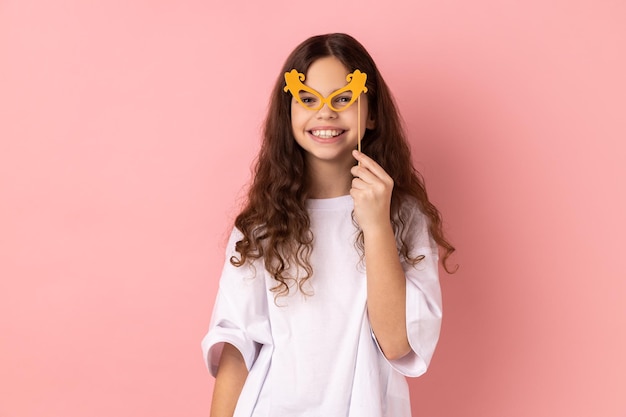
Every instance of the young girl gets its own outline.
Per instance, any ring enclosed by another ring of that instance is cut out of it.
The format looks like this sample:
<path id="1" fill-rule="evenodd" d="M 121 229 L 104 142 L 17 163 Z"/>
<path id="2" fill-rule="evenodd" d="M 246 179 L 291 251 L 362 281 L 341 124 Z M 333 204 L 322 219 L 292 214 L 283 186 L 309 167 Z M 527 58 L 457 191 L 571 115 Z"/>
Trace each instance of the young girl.
<path id="1" fill-rule="evenodd" d="M 454 250 L 443 235 L 439 212 L 428 200 L 422 179 L 412 165 L 409 149 L 392 96 L 368 52 L 355 39 L 342 33 L 311 37 L 298 46 L 287 59 L 274 87 L 264 131 L 262 144 L 245 207 L 238 216 L 229 243 L 209 331 L 203 341 L 204 356 L 211 373 L 216 379 L 210 416 L 263 417 L 313 416 L 318 417 L 406 417 L 411 415 L 406 376 L 419 376 L 426 371 L 439 336 L 441 317 L 441 298 L 438 277 L 438 247 L 442 247 L 442 266 Z"/>

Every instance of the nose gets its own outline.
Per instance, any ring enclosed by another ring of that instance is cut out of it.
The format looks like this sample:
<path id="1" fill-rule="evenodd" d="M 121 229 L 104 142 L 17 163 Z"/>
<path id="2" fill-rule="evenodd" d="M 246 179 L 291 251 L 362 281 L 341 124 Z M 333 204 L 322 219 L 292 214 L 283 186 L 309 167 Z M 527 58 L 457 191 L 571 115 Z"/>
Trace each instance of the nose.
<path id="1" fill-rule="evenodd" d="M 320 119 L 330 119 L 335 118 L 337 117 L 337 113 L 329 107 L 327 103 L 324 103 L 321 108 L 317 111 L 317 118 Z"/>

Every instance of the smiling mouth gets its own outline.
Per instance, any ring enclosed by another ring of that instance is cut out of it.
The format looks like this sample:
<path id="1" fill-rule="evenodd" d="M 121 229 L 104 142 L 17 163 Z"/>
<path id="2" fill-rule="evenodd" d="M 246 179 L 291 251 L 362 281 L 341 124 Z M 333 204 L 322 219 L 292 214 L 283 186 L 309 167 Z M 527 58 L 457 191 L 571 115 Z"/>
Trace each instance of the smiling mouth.
<path id="1" fill-rule="evenodd" d="M 344 133 L 346 131 L 344 130 L 332 130 L 328 129 L 330 130 L 314 130 L 310 131 L 311 134 L 321 139 L 328 139 L 336 137 Z"/>

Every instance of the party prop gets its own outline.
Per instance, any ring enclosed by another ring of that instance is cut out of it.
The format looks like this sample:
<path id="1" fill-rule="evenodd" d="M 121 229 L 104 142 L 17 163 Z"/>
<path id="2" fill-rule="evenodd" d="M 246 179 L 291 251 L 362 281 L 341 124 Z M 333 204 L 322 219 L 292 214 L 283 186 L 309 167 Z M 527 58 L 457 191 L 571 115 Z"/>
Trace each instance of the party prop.
<path id="1" fill-rule="evenodd" d="M 332 110 L 336 112 L 346 111 L 356 100 L 357 104 L 357 119 L 358 123 L 357 130 L 358 139 L 357 148 L 361 152 L 361 135 L 360 128 L 361 124 L 360 117 L 360 99 L 361 93 L 366 93 L 368 90 L 366 86 L 367 75 L 357 69 L 346 76 L 347 85 L 333 92 L 329 96 L 325 97 L 315 90 L 303 84 L 305 77 L 304 73 L 299 73 L 295 68 L 284 74 L 286 85 L 284 89 L 285 92 L 289 91 L 299 104 L 310 110 L 315 111 L 320 110 L 325 103 Z"/>

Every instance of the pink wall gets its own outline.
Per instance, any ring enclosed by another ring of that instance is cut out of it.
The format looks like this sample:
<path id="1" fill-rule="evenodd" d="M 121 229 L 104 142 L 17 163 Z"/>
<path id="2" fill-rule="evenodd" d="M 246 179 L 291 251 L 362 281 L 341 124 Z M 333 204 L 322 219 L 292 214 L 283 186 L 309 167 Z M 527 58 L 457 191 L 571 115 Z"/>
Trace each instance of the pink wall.
<path id="1" fill-rule="evenodd" d="M 367 2 L 323 0 L 311 4 L 273 0 L 255 3 L 180 1 L 3 1 L 0 11 L 0 417 L 207 416 L 212 382 L 203 366 L 199 344 L 207 326 L 221 264 L 225 237 L 253 157 L 270 87 L 287 52 L 309 35 L 333 31 L 351 32 L 369 48 L 395 92 L 413 141 L 416 163 L 426 177 L 432 199 L 440 206 L 458 252 L 459 274 L 442 279 L 446 308 L 442 339 L 428 375 L 411 382 L 416 417 L 626 416 L 626 275 L 624 265 L 626 150 L 626 3 L 615 1 L 421 1 Z"/>

